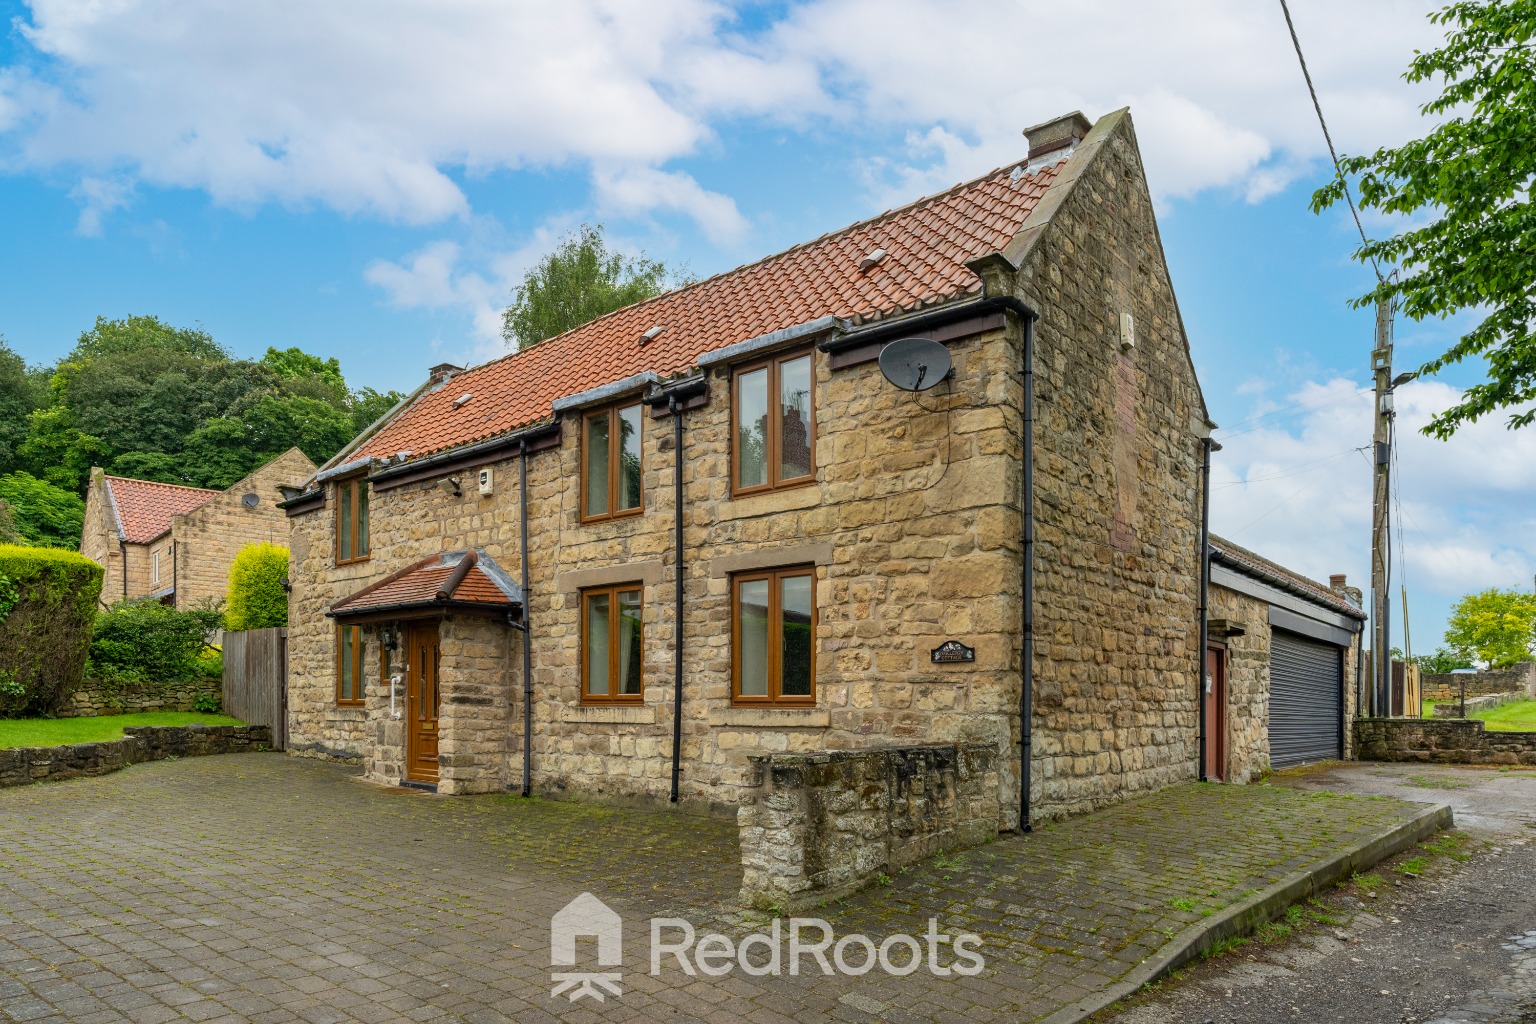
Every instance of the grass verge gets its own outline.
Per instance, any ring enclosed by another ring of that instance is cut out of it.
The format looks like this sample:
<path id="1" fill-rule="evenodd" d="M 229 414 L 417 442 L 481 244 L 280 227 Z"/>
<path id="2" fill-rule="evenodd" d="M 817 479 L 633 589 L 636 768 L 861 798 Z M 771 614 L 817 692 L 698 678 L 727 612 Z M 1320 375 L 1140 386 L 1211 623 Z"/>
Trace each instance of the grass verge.
<path id="1" fill-rule="evenodd" d="M 240 720 L 224 715 L 199 713 L 163 712 L 149 712 L 132 714 L 64 719 L 0 719 L 0 749 L 23 747 L 46 747 L 122 739 L 124 727 L 132 726 L 175 726 L 192 724 L 217 725 L 244 725 Z"/>

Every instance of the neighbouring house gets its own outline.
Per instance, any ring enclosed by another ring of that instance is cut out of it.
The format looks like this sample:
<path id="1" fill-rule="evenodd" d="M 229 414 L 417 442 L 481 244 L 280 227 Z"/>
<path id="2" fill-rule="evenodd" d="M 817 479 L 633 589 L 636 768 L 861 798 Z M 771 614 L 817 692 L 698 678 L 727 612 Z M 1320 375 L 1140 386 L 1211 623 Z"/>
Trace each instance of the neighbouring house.
<path id="1" fill-rule="evenodd" d="M 1335 574 L 1325 586 L 1220 537 L 1212 536 L 1205 710 L 1206 764 L 1210 779 L 1244 782 L 1271 768 L 1279 769 L 1350 756 L 1352 740 L 1349 724 L 1358 706 L 1363 631 L 1366 619 L 1359 590 L 1348 586 L 1345 574 Z"/>
<path id="2" fill-rule="evenodd" d="M 1210 428 L 1163 253 L 1131 117 L 1123 110 L 1091 123 L 1076 113 L 1026 131 L 1029 155 L 1018 163 L 781 253 L 604 316 L 531 348 L 468 370 L 444 364 L 392 415 L 321 469 L 285 507 L 291 519 L 289 751 L 359 761 L 370 779 L 461 793 L 505 790 L 668 799 L 731 807 L 755 798 L 766 757 L 797 752 L 938 744 L 996 751 L 996 826 L 1089 809 L 1197 776 L 1201 466 Z M 928 339 L 903 366 L 880 364 L 890 341 Z"/>
<path id="3" fill-rule="evenodd" d="M 261 541 L 287 544 L 287 521 L 279 505 L 284 487 L 296 488 L 314 475 L 316 467 L 299 449 L 293 447 L 225 490 L 196 488 L 107 475 L 101 468 L 92 468 L 84 516 L 81 553 L 104 566 L 105 576 L 101 598 L 103 606 L 125 599 L 152 598 L 181 609 L 226 597 L 229 567 L 241 547 Z"/>

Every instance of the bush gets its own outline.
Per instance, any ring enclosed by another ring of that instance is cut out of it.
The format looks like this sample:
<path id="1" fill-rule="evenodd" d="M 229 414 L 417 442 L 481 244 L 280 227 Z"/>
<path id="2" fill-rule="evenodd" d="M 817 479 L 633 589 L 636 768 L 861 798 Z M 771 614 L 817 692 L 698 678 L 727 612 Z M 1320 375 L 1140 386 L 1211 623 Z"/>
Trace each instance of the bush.
<path id="1" fill-rule="evenodd" d="M 227 627 L 231 630 L 245 630 L 286 626 L 288 622 L 288 600 L 281 581 L 288 575 L 289 550 L 285 547 L 263 542 L 242 548 L 231 564 L 229 575 Z"/>
<path id="2" fill-rule="evenodd" d="M 90 669 L 94 677 L 105 685 L 109 692 L 114 685 L 130 684 L 149 685 L 195 680 L 204 674 L 200 661 L 214 634 L 223 624 L 223 615 L 213 608 L 179 611 L 153 600 L 134 600 L 118 603 L 98 616 L 90 646 Z"/>
<path id="3" fill-rule="evenodd" d="M 77 689 L 83 676 L 103 574 L 102 567 L 75 552 L 47 548 L 0 546 L 0 717 L 40 716 L 51 713 Z"/>
<path id="4" fill-rule="evenodd" d="M 193 707 L 194 712 L 206 714 L 220 714 L 222 710 L 221 698 L 216 694 L 210 693 L 200 693 L 194 698 Z"/>

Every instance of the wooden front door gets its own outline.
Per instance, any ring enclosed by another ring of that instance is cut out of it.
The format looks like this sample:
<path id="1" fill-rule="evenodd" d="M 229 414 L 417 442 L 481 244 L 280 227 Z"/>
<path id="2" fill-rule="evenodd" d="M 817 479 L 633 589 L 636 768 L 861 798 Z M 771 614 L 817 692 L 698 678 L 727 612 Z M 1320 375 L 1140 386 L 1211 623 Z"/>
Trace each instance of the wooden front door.
<path id="1" fill-rule="evenodd" d="M 1225 781 L 1227 777 L 1227 722 L 1226 717 L 1227 695 L 1225 646 L 1213 645 L 1207 648 L 1205 663 L 1205 689 L 1204 693 L 1206 726 L 1205 753 L 1206 777 L 1213 781 Z"/>
<path id="2" fill-rule="evenodd" d="M 406 776 L 408 780 L 435 784 L 439 779 L 438 746 L 440 689 L 439 678 L 439 642 L 437 622 L 411 624 L 407 634 L 407 666 Z"/>

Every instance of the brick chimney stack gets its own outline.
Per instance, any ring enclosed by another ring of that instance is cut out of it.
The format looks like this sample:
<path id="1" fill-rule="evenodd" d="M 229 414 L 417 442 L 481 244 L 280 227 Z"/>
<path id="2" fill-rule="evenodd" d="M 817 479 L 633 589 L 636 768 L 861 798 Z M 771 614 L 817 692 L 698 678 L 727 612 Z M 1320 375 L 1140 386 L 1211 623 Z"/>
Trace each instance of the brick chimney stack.
<path id="1" fill-rule="evenodd" d="M 429 370 L 429 382 L 436 383 L 446 381 L 458 373 L 462 373 L 464 368 L 447 362 L 432 366 Z"/>
<path id="2" fill-rule="evenodd" d="M 1024 131 L 1029 147 L 1028 159 L 1032 162 L 1044 156 L 1075 145 L 1088 133 L 1093 125 L 1079 110 L 1029 128 Z"/>
<path id="3" fill-rule="evenodd" d="M 1330 575 L 1330 588 L 1337 592 L 1345 592 L 1347 584 L 1347 575 L 1342 573 Z"/>

